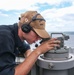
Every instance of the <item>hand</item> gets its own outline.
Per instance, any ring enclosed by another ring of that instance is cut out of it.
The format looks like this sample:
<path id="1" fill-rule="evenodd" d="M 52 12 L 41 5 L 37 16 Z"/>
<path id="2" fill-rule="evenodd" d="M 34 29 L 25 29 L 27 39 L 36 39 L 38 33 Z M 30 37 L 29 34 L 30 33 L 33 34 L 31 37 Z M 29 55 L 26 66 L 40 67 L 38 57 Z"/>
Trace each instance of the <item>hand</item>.
<path id="1" fill-rule="evenodd" d="M 31 54 L 32 50 L 28 49 L 30 50 L 28 50 L 24 53 L 25 59 L 27 57 Z"/>
<path id="2" fill-rule="evenodd" d="M 39 47 L 38 46 L 36 50 L 41 54 L 45 53 L 46 52 L 55 48 L 55 46 L 60 47 L 59 43 L 60 45 L 60 41 L 58 40 L 56 39 L 58 38 L 51 38 L 50 40 L 43 42 Z"/>

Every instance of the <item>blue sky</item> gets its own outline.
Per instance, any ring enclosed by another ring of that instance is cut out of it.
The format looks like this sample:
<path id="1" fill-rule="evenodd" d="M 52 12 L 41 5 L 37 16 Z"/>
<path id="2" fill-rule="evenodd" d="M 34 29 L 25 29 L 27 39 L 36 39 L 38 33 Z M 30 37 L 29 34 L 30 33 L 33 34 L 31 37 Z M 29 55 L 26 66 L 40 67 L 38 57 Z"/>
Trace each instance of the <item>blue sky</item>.
<path id="1" fill-rule="evenodd" d="M 20 14 L 29 10 L 33 10 L 37 11 L 42 14 L 42 15 L 46 20 L 46 29 L 48 32 L 53 31 L 59 32 L 64 31 L 74 31 L 74 0 L 0 0 L 0 25 L 5 24 L 5 25 L 10 24 L 11 24 L 15 23 L 19 21 L 18 18 L 20 15 Z"/>

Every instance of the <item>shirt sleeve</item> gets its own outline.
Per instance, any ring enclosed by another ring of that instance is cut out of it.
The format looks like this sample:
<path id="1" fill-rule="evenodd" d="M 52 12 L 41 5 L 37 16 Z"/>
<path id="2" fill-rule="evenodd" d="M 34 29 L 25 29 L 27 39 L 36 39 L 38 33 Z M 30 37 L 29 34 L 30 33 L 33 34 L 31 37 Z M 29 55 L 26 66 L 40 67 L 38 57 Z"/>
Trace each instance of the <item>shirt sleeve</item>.
<path id="1" fill-rule="evenodd" d="M 19 47 L 19 50 L 22 55 L 23 54 L 28 50 L 30 49 L 30 45 L 28 43 L 24 42 L 23 43 L 21 47 Z"/>

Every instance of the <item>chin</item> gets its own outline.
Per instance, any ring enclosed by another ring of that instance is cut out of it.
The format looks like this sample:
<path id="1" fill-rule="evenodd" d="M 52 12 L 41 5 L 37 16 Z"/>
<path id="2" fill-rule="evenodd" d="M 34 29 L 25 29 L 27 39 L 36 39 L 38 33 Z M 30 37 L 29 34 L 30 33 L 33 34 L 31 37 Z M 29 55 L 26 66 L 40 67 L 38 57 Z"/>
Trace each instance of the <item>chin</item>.
<path id="1" fill-rule="evenodd" d="M 32 44 L 32 42 L 27 41 L 27 43 Z"/>
<path id="2" fill-rule="evenodd" d="M 28 44 L 33 44 L 31 43 L 30 43 Z"/>
<path id="3" fill-rule="evenodd" d="M 32 44 L 35 42 L 27 40 L 26 39 L 27 43 Z"/>

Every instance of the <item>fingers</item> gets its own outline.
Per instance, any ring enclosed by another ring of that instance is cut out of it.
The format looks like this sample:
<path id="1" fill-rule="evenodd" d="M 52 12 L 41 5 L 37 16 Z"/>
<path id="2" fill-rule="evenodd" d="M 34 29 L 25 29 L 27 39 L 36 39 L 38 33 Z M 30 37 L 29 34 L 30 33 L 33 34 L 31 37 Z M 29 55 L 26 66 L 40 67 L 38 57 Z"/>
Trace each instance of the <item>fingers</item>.
<path id="1" fill-rule="evenodd" d="M 60 41 L 54 38 L 54 39 L 49 40 L 48 43 L 51 44 L 60 44 Z"/>
<path id="2" fill-rule="evenodd" d="M 38 47 L 36 48 L 38 48 L 40 53 L 44 53 L 50 50 L 56 49 L 54 48 L 56 47 L 60 47 L 60 42 L 61 41 L 57 40 L 57 38 L 53 38 L 49 40 L 44 42 Z"/>
<path id="3" fill-rule="evenodd" d="M 58 44 L 51 44 L 50 43 L 49 48 L 56 49 L 58 47 L 59 49 L 60 45 Z"/>
<path id="4" fill-rule="evenodd" d="M 55 38 L 48 41 L 49 48 L 50 48 L 54 49 L 58 47 L 59 48 L 60 48 L 60 44 L 61 42 Z"/>

